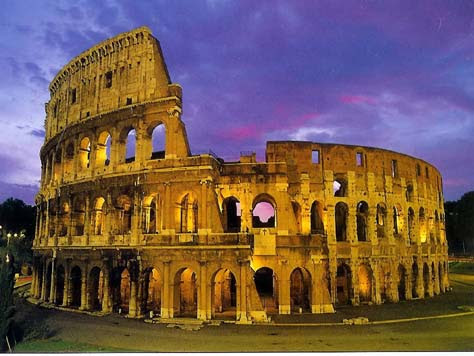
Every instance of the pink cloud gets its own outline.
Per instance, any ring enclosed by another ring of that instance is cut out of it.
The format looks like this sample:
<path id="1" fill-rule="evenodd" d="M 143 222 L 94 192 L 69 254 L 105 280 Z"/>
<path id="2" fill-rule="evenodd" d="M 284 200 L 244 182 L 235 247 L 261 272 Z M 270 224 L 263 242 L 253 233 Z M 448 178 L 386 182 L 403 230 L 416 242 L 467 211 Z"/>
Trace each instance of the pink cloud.
<path id="1" fill-rule="evenodd" d="M 340 97 L 341 102 L 342 102 L 346 104 L 359 104 L 363 103 L 374 104 L 375 100 L 367 96 L 361 95 L 344 95 Z"/>

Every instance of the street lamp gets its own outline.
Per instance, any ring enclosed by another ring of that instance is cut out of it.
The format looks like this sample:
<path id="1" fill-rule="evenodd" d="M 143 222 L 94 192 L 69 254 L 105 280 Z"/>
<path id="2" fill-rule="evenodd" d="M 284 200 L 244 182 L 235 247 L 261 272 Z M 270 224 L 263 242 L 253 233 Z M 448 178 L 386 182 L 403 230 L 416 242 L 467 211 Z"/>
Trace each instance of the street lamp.
<path id="1" fill-rule="evenodd" d="M 7 246 L 9 246 L 10 237 L 12 236 L 11 233 L 8 233 L 7 236 L 8 240 L 7 241 Z"/>

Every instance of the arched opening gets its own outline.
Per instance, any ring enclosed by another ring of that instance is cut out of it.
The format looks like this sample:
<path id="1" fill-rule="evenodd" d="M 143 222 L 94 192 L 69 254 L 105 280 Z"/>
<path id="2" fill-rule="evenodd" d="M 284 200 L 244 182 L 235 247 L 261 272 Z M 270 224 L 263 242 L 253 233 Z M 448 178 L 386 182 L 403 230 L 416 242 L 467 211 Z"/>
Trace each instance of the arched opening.
<path id="1" fill-rule="evenodd" d="M 257 291 L 261 301 L 262 305 L 267 312 L 278 312 L 278 288 L 277 279 L 272 269 L 266 267 L 262 267 L 255 272 L 254 276 L 254 280 Z"/>
<path id="2" fill-rule="evenodd" d="M 120 195 L 117 199 L 117 204 L 115 208 L 117 216 L 117 220 L 116 226 L 118 234 L 130 234 L 131 232 L 132 205 L 132 202 L 130 197 L 126 195 Z"/>
<path id="3" fill-rule="evenodd" d="M 292 208 L 295 219 L 296 225 L 296 231 L 297 233 L 301 233 L 301 208 L 299 204 L 297 202 L 293 201 L 290 203 L 292 204 Z"/>
<path id="4" fill-rule="evenodd" d="M 386 229 L 385 225 L 386 225 L 387 210 L 385 204 L 381 203 L 377 205 L 376 219 L 377 231 L 377 236 L 378 238 L 382 238 L 386 237 Z"/>
<path id="5" fill-rule="evenodd" d="M 63 170 L 65 174 L 65 175 L 73 173 L 73 169 L 74 149 L 74 145 L 71 141 L 71 143 L 67 144 L 65 151 L 64 164 Z"/>
<path id="6" fill-rule="evenodd" d="M 62 204 L 59 217 L 59 236 L 62 237 L 67 235 L 68 233 L 68 226 L 70 222 L 70 209 L 69 204 L 65 202 L 65 203 Z"/>
<path id="7" fill-rule="evenodd" d="M 399 233 L 399 211 L 395 205 L 393 208 L 393 233 L 395 237 L 397 237 Z"/>
<path id="8" fill-rule="evenodd" d="M 53 163 L 54 161 L 53 172 L 53 180 L 55 181 L 59 179 L 61 174 L 62 156 L 62 151 L 59 147 L 55 152 L 54 157 L 55 157 Z"/>
<path id="9" fill-rule="evenodd" d="M 343 305 L 350 304 L 351 292 L 352 288 L 351 287 L 351 271 L 349 266 L 345 264 L 340 264 L 337 269 L 336 280 L 336 303 L 339 305 Z"/>
<path id="10" fill-rule="evenodd" d="M 359 287 L 359 296 L 360 302 L 366 303 L 372 301 L 372 282 L 373 274 L 370 266 L 365 264 L 361 264 L 358 271 Z"/>
<path id="11" fill-rule="evenodd" d="M 104 131 L 99 135 L 96 150 L 96 166 L 100 167 L 104 166 L 108 166 L 110 164 L 111 154 L 111 145 L 112 141 L 111 136 L 108 131 Z"/>
<path id="12" fill-rule="evenodd" d="M 407 202 L 413 202 L 413 185 L 410 183 L 408 183 L 406 189 L 406 198 Z"/>
<path id="13" fill-rule="evenodd" d="M 102 235 L 103 233 L 103 229 L 105 221 L 104 205 L 105 199 L 102 197 L 98 197 L 95 201 L 94 205 L 94 209 L 92 215 L 94 230 L 94 234 L 97 235 Z"/>
<path id="14" fill-rule="evenodd" d="M 183 268 L 176 273 L 174 283 L 174 315 L 184 317 L 197 317 L 197 305 L 198 301 L 197 294 L 197 277 L 195 272 L 189 268 Z"/>
<path id="15" fill-rule="evenodd" d="M 429 286 L 431 281 L 430 274 L 430 269 L 426 262 L 425 264 L 424 262 L 423 269 L 423 273 L 424 291 L 425 297 L 428 297 L 429 295 Z"/>
<path id="16" fill-rule="evenodd" d="M 136 151 L 136 133 L 135 129 L 130 129 L 127 134 L 126 138 L 125 151 L 125 163 L 130 163 L 135 161 Z"/>
<path id="17" fill-rule="evenodd" d="M 63 302 L 64 295 L 65 277 L 65 271 L 63 266 L 59 265 L 57 268 L 56 273 L 56 290 L 55 303 L 60 306 Z"/>
<path id="18" fill-rule="evenodd" d="M 45 281 L 45 290 L 44 301 L 50 301 L 51 282 L 52 267 L 52 263 L 50 261 L 47 266 L 46 276 Z"/>
<path id="19" fill-rule="evenodd" d="M 311 233 L 314 234 L 324 234 L 323 213 L 323 209 L 322 204 L 317 201 L 314 201 L 311 206 Z"/>
<path id="20" fill-rule="evenodd" d="M 74 307 L 79 307 L 81 304 L 81 290 L 82 282 L 81 284 L 82 277 L 82 273 L 80 267 L 76 266 L 74 266 L 71 271 L 71 306 Z"/>
<path id="21" fill-rule="evenodd" d="M 336 236 L 336 241 L 347 241 L 347 226 L 348 212 L 348 208 L 346 204 L 341 202 L 340 202 L 336 204 L 335 209 L 335 214 Z"/>
<path id="22" fill-rule="evenodd" d="M 368 205 L 365 201 L 362 201 L 357 204 L 356 225 L 357 223 L 357 235 L 358 241 L 368 241 L 367 225 L 368 219 L 369 214 Z"/>
<path id="23" fill-rule="evenodd" d="M 161 229 L 161 217 L 159 207 L 159 195 L 152 195 L 144 198 L 143 218 L 142 223 L 143 221 L 143 232 L 151 234 L 152 233 L 158 233 Z"/>
<path id="24" fill-rule="evenodd" d="M 232 196 L 225 199 L 222 204 L 224 221 L 224 231 L 230 233 L 235 233 L 240 232 L 241 226 L 241 212 L 240 203 L 238 199 Z"/>
<path id="25" fill-rule="evenodd" d="M 297 267 L 292 272 L 290 276 L 290 294 L 291 312 L 311 312 L 311 275 L 306 269 Z"/>
<path id="26" fill-rule="evenodd" d="M 347 195 L 347 182 L 343 179 L 338 179 L 340 178 L 333 180 L 333 192 L 335 197 L 346 197 Z"/>
<path id="27" fill-rule="evenodd" d="M 78 196 L 74 198 L 73 206 L 72 219 L 72 235 L 76 236 L 80 236 L 84 234 L 85 214 L 85 203 L 83 199 Z"/>
<path id="28" fill-rule="evenodd" d="M 414 219 L 415 217 L 413 209 L 410 207 L 408 210 L 408 239 L 410 243 L 414 241 Z"/>
<path id="29" fill-rule="evenodd" d="M 252 216 L 252 226 L 255 228 L 271 228 L 276 227 L 276 216 L 275 211 L 276 205 L 274 199 L 268 195 L 264 194 L 259 196 L 255 199 L 253 203 Z"/>
<path id="30" fill-rule="evenodd" d="M 90 164 L 91 145 L 90 140 L 88 137 L 83 137 L 80 143 L 78 156 L 79 162 L 79 167 L 80 169 L 84 169 L 89 168 Z"/>
<path id="31" fill-rule="evenodd" d="M 142 290 L 143 290 L 142 307 L 143 312 L 146 313 L 152 312 L 153 315 L 161 315 L 161 294 L 162 282 L 159 271 L 151 266 L 144 271 L 144 282 Z"/>
<path id="32" fill-rule="evenodd" d="M 131 286 L 130 274 L 127 268 L 123 267 L 116 267 L 112 269 L 110 281 L 110 285 L 112 293 L 113 305 L 113 311 L 120 314 L 124 314 L 128 313 L 129 309 L 130 292 Z"/>
<path id="33" fill-rule="evenodd" d="M 89 305 L 92 310 L 97 311 L 102 310 L 103 288 L 103 275 L 101 269 L 98 267 L 93 267 L 89 273 L 88 286 L 88 291 Z"/>
<path id="34" fill-rule="evenodd" d="M 197 199 L 195 199 L 193 194 L 189 193 L 182 198 L 180 205 L 180 232 L 185 233 L 196 233 L 198 230 L 198 204 Z"/>
<path id="35" fill-rule="evenodd" d="M 420 235 L 420 239 L 421 243 L 426 243 L 427 239 L 426 222 L 425 215 L 425 211 L 423 207 L 422 206 L 419 210 L 419 223 Z"/>
<path id="36" fill-rule="evenodd" d="M 398 296 L 400 301 L 406 299 L 406 281 L 407 277 L 406 270 L 404 266 L 400 264 L 398 268 Z"/>
<path id="37" fill-rule="evenodd" d="M 57 211 L 58 207 L 57 199 L 50 199 L 48 203 L 49 205 L 49 220 L 50 222 L 55 221 L 57 215 Z M 56 232 L 56 228 L 55 224 L 50 223 L 49 226 L 49 237 L 51 237 L 55 236 Z"/>
<path id="38" fill-rule="evenodd" d="M 151 135 L 151 143 L 152 149 L 150 157 L 150 159 L 164 159 L 165 157 L 166 138 L 165 127 L 163 124 L 161 124 L 153 128 Z"/>
<path id="39" fill-rule="evenodd" d="M 415 261 L 412 265 L 412 294 L 413 298 L 415 298 L 419 297 L 419 296 L 417 292 L 418 274 L 418 266 L 416 262 Z"/>
<path id="40" fill-rule="evenodd" d="M 219 269 L 214 275 L 212 282 L 212 311 L 213 317 L 220 319 L 235 319 L 236 315 L 237 296 L 236 281 L 234 274 L 228 269 Z"/>

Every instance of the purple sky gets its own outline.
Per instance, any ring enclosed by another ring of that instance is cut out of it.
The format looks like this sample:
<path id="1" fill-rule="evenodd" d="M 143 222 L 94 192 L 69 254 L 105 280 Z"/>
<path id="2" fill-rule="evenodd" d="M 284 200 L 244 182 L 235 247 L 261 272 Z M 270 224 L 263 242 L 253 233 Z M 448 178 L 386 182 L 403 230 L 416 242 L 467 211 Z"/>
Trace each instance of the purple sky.
<path id="1" fill-rule="evenodd" d="M 184 94 L 184 119 L 193 153 L 206 152 L 211 149 L 226 160 L 238 160 L 240 151 L 256 150 L 258 159 L 263 159 L 266 140 L 306 140 L 375 146 L 395 150 L 427 160 L 439 168 L 444 178 L 445 199 L 452 200 L 474 188 L 474 1 L 242 1 L 144 1 L 53 1 L 2 1 L 0 51 L 0 202 L 12 195 L 32 204 L 40 177 L 40 164 L 38 153 L 43 141 L 44 104 L 49 98 L 47 86 L 59 69 L 80 52 L 107 38 L 143 25 L 149 26 L 160 41 L 172 80 L 182 85 Z"/>

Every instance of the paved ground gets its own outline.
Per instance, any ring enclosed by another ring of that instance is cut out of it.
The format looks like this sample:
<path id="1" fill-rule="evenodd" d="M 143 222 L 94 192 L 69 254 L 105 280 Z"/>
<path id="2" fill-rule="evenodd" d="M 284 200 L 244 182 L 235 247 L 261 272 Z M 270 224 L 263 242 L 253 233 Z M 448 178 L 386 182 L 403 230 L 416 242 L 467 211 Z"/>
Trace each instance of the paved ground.
<path id="1" fill-rule="evenodd" d="M 25 325 L 48 325 L 55 335 L 44 341 L 44 347 L 37 343 L 38 351 L 47 350 L 48 342 L 61 340 L 73 343 L 85 343 L 107 348 L 141 351 L 285 351 L 468 351 L 474 351 L 474 315 L 457 316 L 453 317 L 388 324 L 351 326 L 314 326 L 252 325 L 248 326 L 236 325 L 206 326 L 196 331 L 191 331 L 168 327 L 164 324 L 147 324 L 142 321 L 126 319 L 117 315 L 98 317 L 39 308 L 19 300 L 17 318 L 19 323 Z M 474 276 L 453 275 L 451 279 L 454 291 L 431 299 L 376 306 L 340 309 L 334 315 L 300 315 L 274 319 L 278 322 L 292 322 L 296 319 L 305 322 L 339 322 L 344 318 L 356 316 L 366 316 L 370 320 L 395 319 L 410 316 L 423 316 L 458 313 L 457 305 L 474 305 Z"/>

